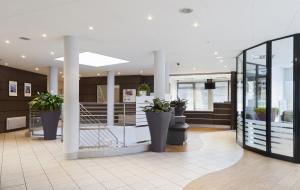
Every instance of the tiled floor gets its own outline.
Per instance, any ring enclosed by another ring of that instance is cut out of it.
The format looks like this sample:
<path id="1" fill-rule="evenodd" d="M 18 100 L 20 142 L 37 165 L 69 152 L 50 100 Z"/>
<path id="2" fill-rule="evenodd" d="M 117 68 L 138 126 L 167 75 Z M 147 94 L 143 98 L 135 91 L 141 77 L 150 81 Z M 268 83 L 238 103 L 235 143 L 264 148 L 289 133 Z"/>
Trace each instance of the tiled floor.
<path id="1" fill-rule="evenodd" d="M 193 131 L 189 133 L 188 145 L 189 147 L 186 152 L 177 152 L 155 153 L 149 152 L 133 155 L 118 157 L 87 159 L 69 161 L 63 159 L 62 145 L 59 140 L 55 141 L 32 140 L 29 138 L 24 137 L 24 131 L 14 133 L 0 134 L 1 189 L 5 190 L 34 189 L 42 190 L 53 189 L 59 189 L 63 190 L 74 189 L 90 190 L 113 189 L 120 190 L 135 189 L 139 190 L 152 189 L 166 189 L 174 190 L 181 189 L 194 179 L 214 171 L 228 167 L 235 163 L 241 158 L 243 151 L 235 142 L 235 133 L 230 131 L 202 133 Z"/>

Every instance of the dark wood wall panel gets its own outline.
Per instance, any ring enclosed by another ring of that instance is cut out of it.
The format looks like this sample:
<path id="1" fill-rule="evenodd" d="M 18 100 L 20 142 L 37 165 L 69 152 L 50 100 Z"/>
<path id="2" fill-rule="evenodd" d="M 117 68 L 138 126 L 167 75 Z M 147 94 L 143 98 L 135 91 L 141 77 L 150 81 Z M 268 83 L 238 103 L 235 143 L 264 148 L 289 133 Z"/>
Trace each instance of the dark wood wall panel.
<path id="1" fill-rule="evenodd" d="M 6 118 L 9 117 L 27 116 L 27 128 L 28 126 L 28 114 L 29 112 L 28 103 L 37 92 L 47 92 L 47 76 L 31 72 L 21 70 L 4 66 L 0 66 L 0 124 L 0 132 L 6 132 Z M 17 81 L 18 85 L 17 89 L 18 95 L 17 97 L 9 97 L 8 91 L 9 81 Z M 32 97 L 24 97 L 24 83 L 31 83 L 32 87 Z"/>
<path id="2" fill-rule="evenodd" d="M 107 77 L 83 77 L 80 79 L 79 92 L 80 102 L 96 102 L 97 100 L 97 85 L 107 85 Z M 115 84 L 120 86 L 120 103 L 123 99 L 123 89 L 137 89 L 138 87 L 141 83 L 145 83 L 149 84 L 150 87 L 153 92 L 153 87 L 154 81 L 153 76 L 148 76 L 132 75 L 130 76 L 116 76 L 115 79 Z"/>

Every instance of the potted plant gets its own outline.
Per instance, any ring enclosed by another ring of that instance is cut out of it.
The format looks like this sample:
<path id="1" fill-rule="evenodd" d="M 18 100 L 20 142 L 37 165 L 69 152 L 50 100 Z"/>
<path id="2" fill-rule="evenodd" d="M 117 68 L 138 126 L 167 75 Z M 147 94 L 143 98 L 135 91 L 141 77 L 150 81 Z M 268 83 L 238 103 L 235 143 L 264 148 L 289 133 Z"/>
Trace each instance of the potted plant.
<path id="1" fill-rule="evenodd" d="M 186 109 L 187 100 L 178 98 L 179 99 L 171 101 L 170 106 L 175 108 L 175 116 L 182 116 L 184 112 Z"/>
<path id="2" fill-rule="evenodd" d="M 151 104 L 143 108 L 143 111 L 146 112 L 146 117 L 148 122 L 151 138 L 151 150 L 155 152 L 164 152 L 166 144 L 169 125 L 171 118 L 171 114 L 170 103 L 167 101 L 162 100 L 158 98 L 155 98 Z"/>
<path id="3" fill-rule="evenodd" d="M 255 108 L 256 118 L 258 120 L 262 121 L 266 121 L 266 108 L 262 107 L 264 108 Z M 278 115 L 279 111 L 279 109 L 277 108 L 272 108 L 271 117 L 271 121 L 274 122 L 277 115 Z"/>
<path id="4" fill-rule="evenodd" d="M 145 96 L 149 95 L 151 90 L 150 91 L 150 86 L 148 84 L 144 83 L 142 84 L 140 84 L 138 88 L 138 96 Z"/>
<path id="5" fill-rule="evenodd" d="M 58 124 L 61 112 L 61 107 L 63 102 L 63 98 L 59 96 L 50 94 L 51 93 L 41 93 L 31 101 L 30 100 L 29 104 L 32 110 L 33 109 L 38 110 L 41 117 L 43 127 L 44 135 L 44 139 L 47 140 L 52 140 L 56 139 L 57 129 Z"/>

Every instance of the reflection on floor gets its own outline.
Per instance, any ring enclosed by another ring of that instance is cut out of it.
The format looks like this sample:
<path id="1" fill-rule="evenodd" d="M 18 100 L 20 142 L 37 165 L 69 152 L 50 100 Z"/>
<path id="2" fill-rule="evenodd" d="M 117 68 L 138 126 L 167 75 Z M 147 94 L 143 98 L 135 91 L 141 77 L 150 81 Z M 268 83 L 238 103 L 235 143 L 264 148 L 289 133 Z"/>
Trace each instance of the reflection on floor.
<path id="1" fill-rule="evenodd" d="M 140 154 L 115 157 L 74 160 L 70 161 L 63 159 L 63 147 L 60 140 L 52 141 L 34 140 L 24 137 L 24 131 L 14 132 L 0 135 L 1 190 L 38 189 L 38 190 L 57 189 L 65 190 L 72 189 L 92 190 L 111 189 L 134 189 L 139 190 L 152 189 L 159 190 L 164 189 L 177 190 L 181 189 L 194 179 L 207 174 L 230 166 L 237 162 L 242 157 L 243 151 L 235 142 L 235 133 L 231 131 L 227 131 L 206 133 L 196 132 L 192 130 L 189 133 L 187 152 L 176 152 L 156 153 L 148 152 Z"/>
<path id="2" fill-rule="evenodd" d="M 186 143 L 182 146 L 167 145 L 166 150 L 166 152 L 186 152 L 195 150 L 200 149 L 201 149 L 202 145 L 203 145 L 201 141 L 200 140 L 197 144 L 196 142 L 192 144 L 190 143 Z M 209 126 L 210 127 L 206 126 L 208 125 L 204 126 L 202 124 L 201 128 L 198 124 L 198 127 L 189 128 L 189 132 L 192 133 L 201 133 L 214 132 L 221 131 L 225 131 L 228 129 L 220 128 L 213 128 Z"/>
<path id="3" fill-rule="evenodd" d="M 300 190 L 300 165 L 270 158 L 251 152 L 245 151 L 243 157 L 238 163 L 231 167 L 208 175 L 195 180 L 188 185 L 183 189 L 187 190 L 197 190 L 201 189 L 208 190 Z"/>

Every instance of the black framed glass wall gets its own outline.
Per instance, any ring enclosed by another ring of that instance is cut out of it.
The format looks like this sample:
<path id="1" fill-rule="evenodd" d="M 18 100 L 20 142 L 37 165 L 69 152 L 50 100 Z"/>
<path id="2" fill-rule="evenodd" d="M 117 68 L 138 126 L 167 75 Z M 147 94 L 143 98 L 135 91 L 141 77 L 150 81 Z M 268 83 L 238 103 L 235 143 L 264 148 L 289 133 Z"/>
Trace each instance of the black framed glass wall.
<path id="1" fill-rule="evenodd" d="M 296 125 L 300 112 L 294 108 L 299 108 L 300 96 L 296 96 L 300 89 L 300 76 L 300 69 L 297 61 L 300 54 L 300 37 L 298 33 L 290 36 L 265 42 L 256 46 L 245 50 L 236 58 L 237 64 L 237 142 L 245 148 L 271 157 L 300 163 L 300 131 Z"/>

